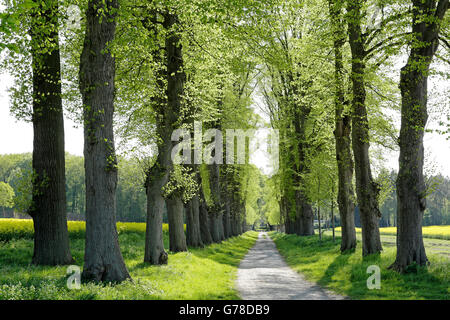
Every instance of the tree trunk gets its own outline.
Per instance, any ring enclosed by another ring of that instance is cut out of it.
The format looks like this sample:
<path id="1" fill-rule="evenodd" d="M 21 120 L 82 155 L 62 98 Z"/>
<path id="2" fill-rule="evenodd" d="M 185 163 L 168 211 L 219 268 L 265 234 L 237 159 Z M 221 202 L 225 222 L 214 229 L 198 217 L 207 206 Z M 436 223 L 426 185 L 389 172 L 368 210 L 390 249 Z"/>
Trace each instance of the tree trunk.
<path id="1" fill-rule="evenodd" d="M 205 199 L 202 190 L 200 190 L 200 214 L 199 212 L 201 239 L 203 243 L 203 244 L 208 245 L 212 243 L 213 242 L 209 226 L 209 216 L 207 207 Z"/>
<path id="2" fill-rule="evenodd" d="M 294 173 L 294 183 L 297 190 L 295 190 L 296 212 L 297 212 L 295 224 L 295 233 L 302 236 L 314 235 L 314 215 L 312 209 L 311 203 L 306 194 L 305 190 L 303 190 L 304 184 L 302 176 L 309 171 L 306 160 L 306 122 L 312 109 L 302 106 L 296 106 L 293 115 L 294 116 L 293 123 L 297 140 L 297 152 L 298 162 L 293 160 L 292 164 Z"/>
<path id="3" fill-rule="evenodd" d="M 153 168 L 148 168 L 146 175 L 147 210 L 146 235 L 144 261 L 151 264 L 156 265 L 166 264 L 168 261 L 168 255 L 164 248 L 163 227 L 163 216 L 166 203 L 162 190 L 168 181 L 168 175 L 170 164 L 170 158 L 171 148 L 169 118 L 164 116 L 167 111 L 167 99 L 165 96 L 166 85 L 164 81 L 166 74 L 161 53 L 162 49 L 156 46 L 152 51 L 152 55 L 157 67 L 156 75 L 156 94 L 151 100 L 153 111 L 161 116 L 156 118 L 156 122 L 158 137 L 158 153 L 156 161 Z M 149 38 L 154 42 L 158 42 L 157 13 L 155 10 L 148 10 L 148 19 L 141 20 L 144 26 L 149 32 Z"/>
<path id="4" fill-rule="evenodd" d="M 67 227 L 66 197 L 65 184 L 64 124 L 61 91 L 61 74 L 58 32 L 58 1 L 50 1 L 49 7 L 42 8 L 42 4 L 38 4 L 39 16 L 33 14 L 31 24 L 31 43 L 33 82 L 33 124 L 34 134 L 32 164 L 34 176 L 32 190 L 32 207 L 28 210 L 34 222 L 34 249 L 32 263 L 39 265 L 55 265 L 70 264 L 72 259 L 69 247 L 69 239 Z M 47 43 L 45 50 L 39 48 L 43 43 Z"/>
<path id="5" fill-rule="evenodd" d="M 366 95 L 364 79 L 365 69 L 364 59 L 365 59 L 364 41 L 361 29 L 361 0 L 348 1 L 348 7 L 349 17 L 348 21 L 349 39 L 352 56 L 352 77 L 353 90 L 352 113 L 352 122 L 353 126 L 352 135 L 352 145 L 355 161 L 356 183 L 362 230 L 363 256 L 378 253 L 382 251 L 379 230 L 379 220 L 381 216 L 378 206 L 377 198 L 379 193 L 379 187 L 372 178 L 369 155 L 369 131 L 366 106 L 365 101 Z"/>
<path id="6" fill-rule="evenodd" d="M 405 272 L 410 264 L 425 265 L 428 261 L 425 251 L 422 234 L 422 224 L 423 214 L 426 207 L 426 189 L 423 174 L 424 151 L 423 142 L 424 129 L 428 118 L 427 109 L 427 81 L 430 64 L 438 46 L 439 23 L 443 18 L 449 6 L 449 0 L 441 0 L 436 6 L 436 1 L 423 2 L 416 0 L 413 4 L 413 10 L 412 31 L 416 36 L 413 43 L 407 63 L 401 70 L 400 86 L 402 98 L 401 115 L 401 127 L 399 141 L 400 148 L 399 165 L 399 171 L 396 183 L 397 187 L 397 253 L 395 262 L 389 267 L 400 272 Z M 433 17 L 433 21 L 429 23 L 422 17 Z"/>
<path id="7" fill-rule="evenodd" d="M 310 203 L 306 201 L 302 201 L 302 205 L 301 210 L 302 214 L 301 219 L 301 231 L 302 229 L 301 235 L 304 236 L 314 235 L 314 216 L 311 204 Z"/>
<path id="8" fill-rule="evenodd" d="M 218 225 L 218 218 L 215 212 L 213 210 L 215 209 L 212 207 L 208 209 L 209 213 L 209 228 L 213 242 L 217 242 L 216 243 L 220 242 L 220 239 Z"/>
<path id="9" fill-rule="evenodd" d="M 301 191 L 299 190 L 295 190 L 295 216 L 292 221 L 291 225 L 292 231 L 292 233 L 299 235 L 303 235 L 303 230 L 302 211 L 303 205 L 301 197 Z M 295 163 L 293 167 L 296 167 Z M 297 187 L 300 184 L 296 184 Z"/>
<path id="10" fill-rule="evenodd" d="M 222 222 L 223 228 L 223 238 L 226 239 L 231 236 L 231 225 L 230 216 L 231 214 L 229 190 L 229 182 L 230 176 L 229 169 L 226 164 L 222 165 L 221 176 L 224 178 L 220 180 L 220 192 L 223 196 L 222 197 L 222 207 L 223 213 L 222 218 L 223 218 Z"/>
<path id="11" fill-rule="evenodd" d="M 322 240 L 322 228 L 321 223 L 320 206 L 320 202 L 318 199 L 317 204 L 317 214 L 318 218 L 319 236 L 319 240 Z M 320 192 L 320 179 L 319 179 L 317 187 L 318 187 L 318 195 Z"/>
<path id="12" fill-rule="evenodd" d="M 192 247 L 202 247 L 203 245 L 201 237 L 200 224 L 200 206 L 199 199 L 198 195 L 194 195 L 192 199 L 188 203 L 186 207 L 187 218 L 186 220 L 187 240 L 187 244 Z"/>
<path id="13" fill-rule="evenodd" d="M 344 25 L 342 15 L 342 6 L 338 0 L 329 0 L 329 6 L 334 34 L 335 74 L 335 128 L 334 132 L 335 140 L 336 158 L 338 170 L 338 202 L 341 224 L 341 252 L 355 249 L 357 244 L 354 217 L 354 194 L 352 185 L 353 173 L 353 163 L 351 151 L 351 119 L 346 110 L 346 103 L 344 91 L 343 70 L 344 72 L 343 63 L 342 48 L 345 42 Z"/>
<path id="14" fill-rule="evenodd" d="M 243 212 L 241 226 L 241 234 L 246 232 L 246 224 L 247 226 L 246 219 L 246 212 L 245 205 L 243 205 Z"/>
<path id="15" fill-rule="evenodd" d="M 219 216 L 218 214 L 218 223 L 219 237 L 220 241 L 225 240 L 224 225 L 223 221 L 224 219 L 223 214 L 221 209 Z"/>
<path id="16" fill-rule="evenodd" d="M 168 216 L 169 232 L 169 243 L 170 251 L 175 252 L 187 251 L 186 239 L 184 231 L 184 206 L 180 196 L 173 197 L 169 197 L 166 201 L 167 205 Z"/>
<path id="17" fill-rule="evenodd" d="M 120 251 L 116 226 L 116 199 L 115 195 L 117 184 L 117 161 L 115 153 L 113 128 L 115 63 L 108 46 L 114 39 L 116 26 L 115 13 L 118 8 L 118 0 L 112 0 L 105 3 L 99 0 L 90 0 L 86 13 L 86 28 L 84 44 L 80 64 L 80 90 L 83 98 L 84 118 L 84 148 L 86 192 L 86 235 L 85 262 L 82 277 L 86 280 L 113 282 L 118 282 L 130 278 Z"/>
<path id="18" fill-rule="evenodd" d="M 165 200 L 161 193 L 162 192 L 162 188 L 167 182 L 167 174 L 165 174 L 156 168 L 153 173 L 148 172 L 146 182 L 147 204 L 147 212 L 146 231 L 145 248 L 144 261 L 153 265 L 167 264 L 168 260 L 168 255 L 164 249 L 163 232 L 162 226 L 163 222 L 163 215 L 165 204 Z M 156 163 L 155 166 L 157 166 L 159 162 Z"/>
<path id="19" fill-rule="evenodd" d="M 332 199 L 331 207 L 331 211 L 332 227 L 332 234 L 333 244 L 335 241 L 335 226 L 334 209 L 334 200 Z M 333 189 L 333 193 L 334 195 L 334 191 Z"/>
<path id="20" fill-rule="evenodd" d="M 178 18 L 176 14 L 164 12 L 164 27 L 168 33 L 165 40 L 167 73 L 167 89 L 166 93 L 167 97 L 166 124 L 166 130 L 174 130 L 178 123 L 181 110 L 181 106 L 185 76 L 183 69 L 182 47 L 180 35 L 174 28 L 178 23 Z M 169 222 L 169 228 L 170 250 L 174 252 L 183 251 L 187 251 L 186 240 L 184 229 L 184 215 L 181 191 L 177 191 L 169 196 L 166 202 Z M 167 159 L 166 168 L 173 171 L 174 167 L 172 159 Z M 165 142 L 171 144 L 173 148 L 177 143 L 169 140 Z"/>
<path id="21" fill-rule="evenodd" d="M 219 164 L 213 164 L 208 167 L 210 174 L 210 182 L 211 196 L 213 203 L 210 213 L 211 213 L 212 231 L 212 237 L 215 242 L 219 242 L 224 239 L 223 224 L 223 217 L 221 200 L 220 193 L 220 179 Z"/>
<path id="22" fill-rule="evenodd" d="M 236 223 L 237 235 L 241 235 L 242 233 L 242 208 L 240 204 L 238 206 L 236 219 Z"/>
<path id="23" fill-rule="evenodd" d="M 231 236 L 237 236 L 236 221 L 236 209 L 234 201 L 234 196 L 235 195 L 231 194 L 230 201 L 230 218 L 231 232 Z"/>
<path id="24" fill-rule="evenodd" d="M 285 196 L 284 198 L 284 202 L 285 220 L 285 231 L 287 234 L 291 234 L 295 233 L 293 230 L 293 226 L 292 228 L 293 222 L 291 218 L 290 209 L 290 207 L 288 201 L 288 200 Z"/>
<path id="25" fill-rule="evenodd" d="M 232 236 L 231 231 L 231 218 L 230 205 L 228 197 L 225 200 L 225 212 L 223 218 L 224 231 L 224 235 L 225 239 L 226 239 Z"/>

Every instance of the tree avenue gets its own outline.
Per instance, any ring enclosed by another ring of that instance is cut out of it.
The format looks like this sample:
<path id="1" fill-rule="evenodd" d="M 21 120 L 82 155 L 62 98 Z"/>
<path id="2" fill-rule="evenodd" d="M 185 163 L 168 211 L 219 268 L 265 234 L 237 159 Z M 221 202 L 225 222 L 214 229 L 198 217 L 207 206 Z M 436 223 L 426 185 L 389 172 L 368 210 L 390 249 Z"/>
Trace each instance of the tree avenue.
<path id="1" fill-rule="evenodd" d="M 410 265 L 428 265 L 421 227 L 423 223 L 449 224 L 448 179 L 439 173 L 428 174 L 424 138 L 427 129 L 446 134 L 445 121 L 428 120 L 429 115 L 448 110 L 447 92 L 442 92 L 442 107 L 427 83 L 430 77 L 448 82 L 450 45 L 449 0 L 315 0 L 227 1 L 223 4 L 209 1 L 167 0 L 94 0 L 65 2 L 29 0 L 20 2 L 5 0 L 0 29 L 1 69 L 9 72 L 15 81 L 10 90 L 11 112 L 16 118 L 33 123 L 33 154 L 0 156 L 0 203 L 2 216 L 24 213 L 33 218 L 34 230 L 33 265 L 62 265 L 74 263 L 69 246 L 68 217 L 86 221 L 86 228 L 82 280 L 88 282 L 121 282 L 131 278 L 121 251 L 117 221 L 145 222 L 145 240 L 141 259 L 145 265 L 170 265 L 173 253 L 198 250 L 263 226 L 323 243 L 326 228 L 340 227 L 340 255 L 359 250 L 363 257 L 383 252 L 379 226 L 397 226 L 396 259 L 390 269 L 405 273 Z M 65 154 L 64 115 L 84 128 L 84 157 Z M 256 147 L 273 140 L 261 137 L 258 129 L 271 129 L 278 141 L 260 154 Z M 399 151 L 399 172 L 387 168 L 389 153 Z M 66 17 L 74 5 L 83 18 Z M 357 240 L 357 227 L 361 228 L 361 244 Z M 191 162 L 179 162 L 177 157 L 188 157 Z M 406 62 L 400 70 L 398 63 L 403 57 Z"/>

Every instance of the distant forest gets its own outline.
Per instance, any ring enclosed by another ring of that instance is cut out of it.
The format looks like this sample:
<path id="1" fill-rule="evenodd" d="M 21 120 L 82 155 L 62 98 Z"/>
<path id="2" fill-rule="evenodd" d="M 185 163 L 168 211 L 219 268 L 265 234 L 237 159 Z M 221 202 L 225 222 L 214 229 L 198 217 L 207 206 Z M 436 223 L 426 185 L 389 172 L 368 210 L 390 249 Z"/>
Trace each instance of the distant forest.
<path id="1" fill-rule="evenodd" d="M 0 215 L 4 217 L 13 217 L 16 211 L 15 217 L 24 217 L 23 208 L 27 207 L 26 203 L 31 201 L 31 153 L 22 154 L 0 155 L 0 181 L 10 186 L 13 192 L 6 196 L 5 187 L 0 185 L 0 199 L 4 199 L 4 203 L 0 203 Z M 143 172 L 135 160 L 120 159 L 119 163 L 120 169 L 116 198 L 117 200 L 117 220 L 125 222 L 144 222 L 146 215 L 146 197 L 145 193 Z M 83 157 L 66 154 L 66 188 L 68 220 L 85 220 L 85 186 L 84 163 Z M 7 198 L 12 199 L 6 207 L 1 206 L 8 203 Z"/>
<path id="2" fill-rule="evenodd" d="M 0 155 L 0 217 L 28 217 L 22 208 L 26 208 L 26 203 L 31 200 L 31 153 L 20 154 Z M 119 177 L 116 197 L 117 201 L 117 220 L 124 222 L 145 222 L 146 216 L 146 199 L 144 183 L 144 173 L 138 161 L 133 159 L 119 158 Z M 85 220 L 85 198 L 84 165 L 84 157 L 66 154 L 66 188 L 68 216 L 69 220 Z M 440 175 L 425 178 L 428 186 L 427 207 L 424 214 L 423 225 L 450 225 L 450 178 Z M 397 173 L 384 171 L 382 182 L 382 192 L 379 200 L 381 214 L 380 227 L 396 226 L 396 217 L 397 199 L 395 185 Z M 268 222 L 272 224 L 278 224 L 279 218 L 279 211 L 276 205 L 264 205 L 273 199 L 268 199 L 262 194 L 255 208 L 256 214 L 261 219 L 253 219 L 254 221 Z M 324 203 L 322 209 L 322 220 L 326 221 L 326 227 L 330 227 L 331 209 L 331 203 Z M 355 227 L 361 227 L 358 207 L 355 207 Z M 260 176 L 261 193 L 269 192 L 264 186 L 267 178 Z M 340 225 L 337 209 L 338 204 L 334 203 L 336 227 Z M 164 214 L 164 222 L 167 222 L 167 214 Z M 314 211 L 317 219 L 317 207 Z"/>

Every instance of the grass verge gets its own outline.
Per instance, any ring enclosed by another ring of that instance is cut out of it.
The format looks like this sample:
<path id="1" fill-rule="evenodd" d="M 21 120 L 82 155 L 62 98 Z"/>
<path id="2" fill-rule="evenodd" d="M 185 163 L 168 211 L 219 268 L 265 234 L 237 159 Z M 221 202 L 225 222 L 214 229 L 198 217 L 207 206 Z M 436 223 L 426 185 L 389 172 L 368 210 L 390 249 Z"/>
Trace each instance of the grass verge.
<path id="1" fill-rule="evenodd" d="M 88 299 L 196 299 L 240 299 L 234 285 L 237 268 L 241 259 L 254 244 L 257 238 L 257 232 L 248 232 L 240 236 L 231 238 L 219 244 L 215 244 L 199 249 L 190 248 L 188 252 L 169 254 L 169 264 L 164 266 L 152 266 L 143 263 L 145 234 L 141 226 L 123 224 L 119 229 L 119 241 L 124 259 L 133 280 L 116 285 L 110 284 L 82 284 L 81 289 L 69 290 L 66 285 L 67 278 L 66 274 L 67 266 L 50 267 L 34 266 L 30 264 L 32 256 L 33 241 L 27 237 L 20 238 L 16 235 L 5 241 L 0 242 L 0 299 L 75 299 L 79 300 Z M 72 228 L 70 233 L 71 251 L 77 265 L 82 266 L 84 251 L 84 240 L 79 234 L 84 232 L 82 228 L 77 231 Z M 164 245 L 168 247 L 168 234 L 164 232 Z"/>
<path id="2" fill-rule="evenodd" d="M 303 274 L 309 280 L 340 294 L 347 296 L 352 299 L 399 299 L 403 300 L 412 299 L 421 299 L 446 300 L 450 299 L 450 260 L 437 255 L 429 255 L 430 267 L 418 267 L 415 272 L 399 274 L 386 268 L 395 260 L 396 248 L 387 248 L 379 255 L 371 255 L 363 259 L 361 253 L 361 243 L 359 243 L 356 251 L 352 253 L 340 254 L 340 237 L 333 243 L 332 238 L 327 236 L 320 242 L 317 236 L 303 237 L 274 232 L 269 234 L 275 242 L 278 249 L 287 262 L 294 270 Z M 376 265 L 380 267 L 381 273 L 381 288 L 369 290 L 367 286 L 367 279 L 371 274 L 367 274 L 367 268 L 371 265 Z"/>

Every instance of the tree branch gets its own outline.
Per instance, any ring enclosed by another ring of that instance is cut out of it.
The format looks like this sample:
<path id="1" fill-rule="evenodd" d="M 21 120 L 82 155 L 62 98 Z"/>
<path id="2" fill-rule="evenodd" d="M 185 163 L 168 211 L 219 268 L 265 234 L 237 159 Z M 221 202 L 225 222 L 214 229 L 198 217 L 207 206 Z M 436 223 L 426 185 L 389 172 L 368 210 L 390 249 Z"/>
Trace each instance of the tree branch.
<path id="1" fill-rule="evenodd" d="M 443 18 L 446 12 L 449 8 L 449 0 L 440 0 L 438 4 L 436 9 L 435 16 L 441 21 Z"/>
<path id="2" fill-rule="evenodd" d="M 367 32 L 363 35 L 365 39 L 366 39 L 365 44 L 369 44 L 373 41 L 377 34 L 379 34 L 388 23 L 394 21 L 403 17 L 406 16 L 412 12 L 411 10 L 407 10 L 407 11 L 399 13 L 395 15 L 393 15 L 387 18 L 380 23 L 380 27 L 377 29 L 373 29 L 369 32 Z"/>
<path id="3" fill-rule="evenodd" d="M 384 39 L 373 46 L 369 49 L 365 51 L 365 56 L 368 57 L 374 53 L 381 48 L 383 48 L 387 46 L 388 45 L 393 45 L 400 44 L 404 43 L 402 41 L 398 41 L 394 43 L 388 44 L 390 43 L 386 44 L 385 43 L 395 39 L 395 38 L 411 34 L 411 32 L 404 32 L 406 33 L 402 33 L 391 36 L 385 39 Z"/>
<path id="4" fill-rule="evenodd" d="M 450 43 L 448 42 L 447 41 L 447 40 L 440 36 L 438 36 L 438 38 L 450 51 Z"/>

